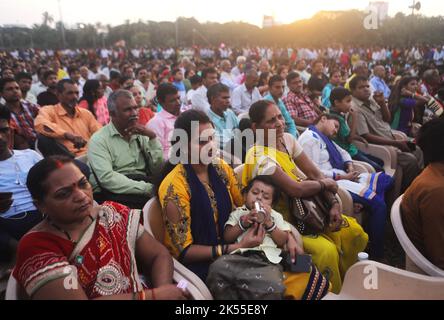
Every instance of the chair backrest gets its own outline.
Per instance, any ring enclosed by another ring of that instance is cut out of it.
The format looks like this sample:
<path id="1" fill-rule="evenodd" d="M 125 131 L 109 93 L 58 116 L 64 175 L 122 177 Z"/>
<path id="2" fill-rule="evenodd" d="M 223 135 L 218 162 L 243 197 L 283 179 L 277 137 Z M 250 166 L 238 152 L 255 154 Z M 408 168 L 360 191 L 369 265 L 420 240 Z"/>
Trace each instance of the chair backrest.
<path id="1" fill-rule="evenodd" d="M 34 148 L 36 152 L 43 156 L 43 155 L 39 149 L 38 146 L 38 139 L 36 139 Z"/>
<path id="2" fill-rule="evenodd" d="M 326 296 L 323 300 L 423 300 L 440 300 L 444 299 L 444 279 L 422 275 L 392 267 L 391 266 L 368 260 L 357 263 L 350 267 L 345 276 L 342 288 L 340 294 L 336 295 L 331 293 Z"/>
<path id="3" fill-rule="evenodd" d="M 409 259 L 408 263 L 406 263 L 407 269 L 411 271 L 417 271 L 415 266 L 425 273 L 431 276 L 440 277 L 444 277 L 444 271 L 433 264 L 423 256 L 410 240 L 404 229 L 402 222 L 401 212 L 400 205 L 402 201 L 403 195 L 401 195 L 395 202 L 392 207 L 391 212 L 391 221 L 396 235 L 400 243 L 406 254 L 406 260 Z M 410 263 L 410 260 L 414 265 L 413 267 Z"/>
<path id="4" fill-rule="evenodd" d="M 365 162 L 353 160 L 352 162 L 355 170 L 359 172 L 360 173 L 374 173 L 376 172 L 374 168 L 369 164 Z"/>
<path id="5" fill-rule="evenodd" d="M 19 300 L 19 289 L 17 280 L 14 278 L 12 274 L 11 274 L 8 281 L 5 296 L 5 300 Z"/>
<path id="6" fill-rule="evenodd" d="M 379 158 L 384 161 L 384 167 L 385 173 L 393 177 L 395 175 L 397 166 L 397 155 L 395 149 L 389 146 L 384 146 L 372 144 L 365 145 L 364 143 L 357 141 L 352 142 L 363 152 L 370 154 Z"/>
<path id="7" fill-rule="evenodd" d="M 237 166 L 234 170 L 235 173 L 239 183 L 242 183 L 242 176 L 243 170 L 245 166 L 245 164 L 244 164 Z"/>
<path id="8" fill-rule="evenodd" d="M 247 112 L 243 112 L 245 113 L 240 113 L 238 116 L 238 120 L 240 121 L 245 118 L 248 119 L 249 119 L 249 113 Z"/>
<path id="9" fill-rule="evenodd" d="M 159 201 L 155 198 L 151 198 L 143 208 L 143 214 L 144 228 L 157 240 L 162 243 L 164 242 L 165 230 L 162 215 L 162 210 Z"/>
<path id="10" fill-rule="evenodd" d="M 174 270 L 173 278 L 177 283 L 182 280 L 186 280 L 189 283 L 187 288 L 194 300 L 212 300 L 213 298 L 209 290 L 201 279 L 177 260 L 173 258 Z M 145 230 L 161 243 L 165 242 L 164 241 L 165 229 L 162 216 L 162 210 L 159 202 L 157 198 L 151 198 L 143 208 L 143 218 Z"/>
<path id="11" fill-rule="evenodd" d="M 83 155 L 78 157 L 75 159 L 85 164 L 87 164 L 88 158 L 87 159 L 87 154 L 85 154 Z"/>

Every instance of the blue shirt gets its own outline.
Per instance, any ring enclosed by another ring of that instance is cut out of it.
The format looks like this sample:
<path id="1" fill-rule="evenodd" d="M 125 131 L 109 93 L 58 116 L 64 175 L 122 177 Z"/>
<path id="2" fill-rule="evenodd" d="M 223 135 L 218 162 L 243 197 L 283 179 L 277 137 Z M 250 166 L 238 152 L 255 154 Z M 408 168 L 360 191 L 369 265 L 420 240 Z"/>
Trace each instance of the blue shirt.
<path id="1" fill-rule="evenodd" d="M 9 218 L 24 212 L 37 210 L 33 203 L 33 200 L 26 186 L 27 176 L 30 169 L 43 158 L 43 157 L 33 150 L 28 149 L 26 150 L 13 150 L 13 156 L 3 161 L 0 161 L 0 192 L 12 192 L 13 203 L 7 212 L 0 214 L 1 218 Z"/>
<path id="2" fill-rule="evenodd" d="M 322 92 L 322 101 L 321 99 L 322 106 L 323 106 L 329 109 L 331 108 L 331 104 L 330 99 L 331 91 L 336 87 L 329 83 L 324 87 L 324 88 Z"/>
<path id="3" fill-rule="evenodd" d="M 208 111 L 208 115 L 210 119 L 213 123 L 215 127 L 216 134 L 219 142 L 220 148 L 223 149 L 226 144 L 233 138 L 233 130 L 239 127 L 239 121 L 237 117 L 234 112 L 230 109 L 228 109 L 224 112 L 223 117 L 219 116 L 210 109 Z"/>
<path id="4" fill-rule="evenodd" d="M 374 90 L 377 91 L 383 92 L 384 97 L 387 99 L 389 98 L 391 91 L 390 89 L 385 82 L 385 81 L 378 77 L 374 76 L 370 81 L 371 84 Z"/>
<path id="5" fill-rule="evenodd" d="M 282 99 L 279 99 L 277 105 L 279 108 L 284 118 L 286 127 L 285 132 L 289 133 L 297 138 L 298 134 L 294 120 L 293 120 L 288 111 Z M 276 102 L 270 93 L 264 97 L 265 100 L 272 101 L 273 103 L 277 103 Z"/>

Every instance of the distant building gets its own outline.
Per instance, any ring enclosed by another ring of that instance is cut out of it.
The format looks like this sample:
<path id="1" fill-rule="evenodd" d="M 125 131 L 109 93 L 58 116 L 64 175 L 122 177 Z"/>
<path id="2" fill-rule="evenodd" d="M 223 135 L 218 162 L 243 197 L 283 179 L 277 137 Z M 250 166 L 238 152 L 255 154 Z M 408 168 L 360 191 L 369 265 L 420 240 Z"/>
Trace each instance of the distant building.
<path id="1" fill-rule="evenodd" d="M 277 21 L 276 20 L 274 16 L 269 16 L 265 15 L 263 16 L 263 20 L 262 27 L 265 28 L 270 28 L 270 27 L 282 25 L 283 24 Z"/>
<path id="2" fill-rule="evenodd" d="M 263 22 L 262 27 L 264 28 L 268 28 L 273 26 L 274 24 L 274 17 L 272 16 L 268 16 L 264 15 L 263 18 Z"/>
<path id="3" fill-rule="evenodd" d="M 26 25 L 22 24 L 5 24 L 4 23 L 3 28 L 29 28 Z"/>

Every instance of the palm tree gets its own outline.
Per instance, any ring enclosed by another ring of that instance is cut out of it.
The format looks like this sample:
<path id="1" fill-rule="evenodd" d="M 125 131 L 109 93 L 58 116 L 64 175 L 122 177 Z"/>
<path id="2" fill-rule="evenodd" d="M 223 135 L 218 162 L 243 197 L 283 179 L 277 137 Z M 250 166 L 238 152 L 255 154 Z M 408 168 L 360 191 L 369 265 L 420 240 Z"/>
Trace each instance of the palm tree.
<path id="1" fill-rule="evenodd" d="M 43 22 L 42 24 L 47 27 L 54 22 L 54 19 L 52 15 L 51 15 L 46 11 L 42 14 L 42 18 Z"/>

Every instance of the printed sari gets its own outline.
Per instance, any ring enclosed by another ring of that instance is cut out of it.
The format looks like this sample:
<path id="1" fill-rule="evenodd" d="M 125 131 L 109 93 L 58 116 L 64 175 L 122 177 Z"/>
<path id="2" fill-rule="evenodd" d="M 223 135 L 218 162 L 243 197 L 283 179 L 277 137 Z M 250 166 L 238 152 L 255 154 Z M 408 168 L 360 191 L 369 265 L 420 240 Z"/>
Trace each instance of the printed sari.
<path id="1" fill-rule="evenodd" d="M 201 245 L 212 246 L 223 243 L 223 230 L 231 212 L 235 206 L 239 207 L 243 205 L 243 201 L 239 184 L 231 167 L 222 160 L 216 159 L 216 163 L 209 166 L 209 174 L 211 183 L 203 185 L 189 166 L 177 165 L 167 176 L 163 181 L 159 189 L 159 200 L 164 211 L 170 203 L 176 206 L 181 216 L 178 223 L 171 222 L 164 213 L 164 220 L 166 231 L 164 242 L 170 253 L 201 278 L 204 282 L 208 280 L 207 276 L 211 261 L 195 263 L 184 263 L 183 258 L 191 245 Z M 283 273 L 283 283 L 286 288 L 284 298 L 313 300 L 322 298 L 329 291 L 329 281 L 313 266 L 310 273 Z M 249 264 L 249 268 L 254 268 L 254 273 L 249 274 L 246 269 L 241 272 L 229 272 L 230 279 L 226 279 L 228 283 L 244 281 L 249 291 L 260 290 L 264 291 L 268 289 L 263 281 L 257 281 L 256 276 L 260 278 L 260 270 L 255 264 Z M 226 255 L 218 259 L 212 269 L 219 268 L 215 273 L 220 275 L 225 273 L 220 262 L 226 259 L 236 259 L 236 255 Z M 255 297 L 253 293 L 240 294 L 238 290 L 232 290 L 219 298 L 233 298 L 232 292 L 236 291 L 236 299 Z M 219 277 L 213 277 L 213 283 L 208 287 L 215 287 L 220 286 Z"/>
<path id="2" fill-rule="evenodd" d="M 327 277 L 332 284 L 332 291 L 339 294 L 342 284 L 342 280 L 348 268 L 356 262 L 358 253 L 362 251 L 366 248 L 368 240 L 368 236 L 354 218 L 349 217 L 342 215 L 343 221 L 340 231 L 334 232 L 303 236 L 303 243 L 305 252 L 312 255 L 313 261 L 322 274 Z M 277 166 L 281 168 L 289 177 L 299 182 L 306 178 L 293 161 L 291 157 L 296 158 L 301 152 L 301 150 L 291 150 L 285 138 L 284 139 L 290 154 L 278 150 L 274 148 L 255 145 L 248 151 L 242 177 L 242 184 L 245 185 L 257 175 L 268 175 L 272 174 Z M 289 207 L 288 196 L 283 193 L 280 200 L 274 209 L 282 214 L 284 219 L 294 225 L 296 221 L 290 216 Z M 295 148 L 300 148 L 299 144 L 295 144 Z"/>
<path id="3" fill-rule="evenodd" d="M 117 203 L 105 202 L 100 208 L 99 216 L 89 225 L 77 244 L 49 232 L 31 232 L 24 236 L 19 245 L 17 262 L 13 275 L 31 298 L 41 288 L 49 282 L 60 278 L 73 277 L 82 288 L 89 299 L 112 295 L 139 292 L 144 286 L 140 281 L 135 258 L 135 248 L 137 239 L 143 234 L 144 230 L 140 222 L 140 211 L 130 209 Z"/>

